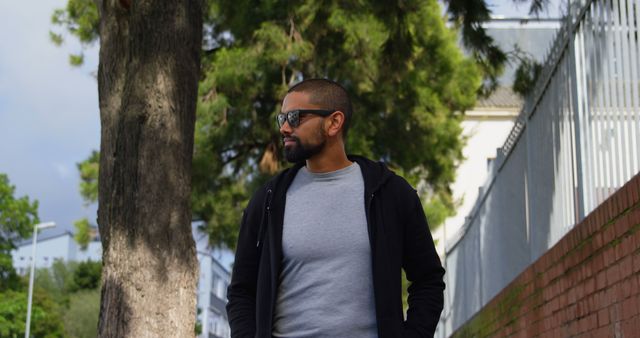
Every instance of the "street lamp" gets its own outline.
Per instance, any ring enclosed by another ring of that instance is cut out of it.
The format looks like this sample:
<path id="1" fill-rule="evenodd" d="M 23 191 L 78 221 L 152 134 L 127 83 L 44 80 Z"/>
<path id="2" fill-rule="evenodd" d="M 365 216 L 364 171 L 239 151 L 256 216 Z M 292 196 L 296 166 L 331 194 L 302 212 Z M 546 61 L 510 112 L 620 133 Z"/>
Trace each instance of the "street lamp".
<path id="1" fill-rule="evenodd" d="M 33 238 L 31 267 L 30 274 L 28 297 L 28 304 L 25 335 L 25 338 L 29 338 L 31 313 L 34 276 L 35 266 L 36 252 L 37 234 L 38 230 L 55 227 L 55 222 L 48 222 L 44 223 L 34 224 Z"/>

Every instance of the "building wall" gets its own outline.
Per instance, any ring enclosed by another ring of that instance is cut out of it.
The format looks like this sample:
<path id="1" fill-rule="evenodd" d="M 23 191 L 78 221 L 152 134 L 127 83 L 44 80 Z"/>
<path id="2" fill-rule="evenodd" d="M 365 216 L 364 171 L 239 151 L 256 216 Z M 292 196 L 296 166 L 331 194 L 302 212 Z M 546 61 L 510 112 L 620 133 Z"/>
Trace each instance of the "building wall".
<path id="1" fill-rule="evenodd" d="M 438 228 L 433 235 L 436 240 L 439 253 L 443 254 L 445 243 L 449 240 L 458 232 L 465 222 L 465 218 L 469 215 L 478 197 L 478 189 L 483 186 L 488 176 L 488 162 L 496 156 L 496 149 L 501 146 L 513 127 L 513 121 L 518 113 L 517 109 L 504 109 L 500 110 L 475 110 L 467 112 L 462 123 L 463 137 L 467 138 L 467 143 L 463 150 L 464 161 L 460 165 L 456 172 L 456 180 L 451 187 L 454 199 L 461 203 L 456 210 L 456 215 L 446 219 L 444 225 Z"/>
<path id="2" fill-rule="evenodd" d="M 102 261 L 102 245 L 100 241 L 92 241 L 87 246 L 86 250 L 81 250 L 79 247 L 76 253 L 76 261 L 85 261 L 89 260 L 96 261 Z"/>
<path id="3" fill-rule="evenodd" d="M 522 273 L 485 306 L 470 320 L 454 333 L 452 337 L 637 337 L 640 331 L 640 230 L 640 173 L 599 206 L 555 245 Z"/>
<path id="4" fill-rule="evenodd" d="M 90 259 L 96 261 L 101 260 L 101 246 L 100 242 L 91 242 L 87 251 L 81 251 L 73 238 L 71 233 L 64 233 L 54 237 L 38 239 L 38 243 L 36 249 L 36 268 L 47 268 L 51 267 L 54 261 L 58 259 L 65 262 L 74 261 L 84 261 Z M 28 240 L 18 245 L 17 249 L 12 251 L 13 266 L 19 274 L 27 274 L 30 268 L 32 253 L 32 241 Z"/>
<path id="5" fill-rule="evenodd" d="M 198 338 L 226 338 L 230 337 L 230 329 L 226 309 L 227 298 L 226 297 L 226 289 L 230 282 L 230 273 L 219 261 L 218 257 L 222 254 L 216 250 L 212 250 L 208 242 L 208 236 L 200 231 L 194 225 L 193 232 L 197 250 L 198 259 L 200 263 L 200 273 L 198 285 L 198 299 L 197 304 L 199 311 L 198 317 L 202 326 L 202 331 Z"/>

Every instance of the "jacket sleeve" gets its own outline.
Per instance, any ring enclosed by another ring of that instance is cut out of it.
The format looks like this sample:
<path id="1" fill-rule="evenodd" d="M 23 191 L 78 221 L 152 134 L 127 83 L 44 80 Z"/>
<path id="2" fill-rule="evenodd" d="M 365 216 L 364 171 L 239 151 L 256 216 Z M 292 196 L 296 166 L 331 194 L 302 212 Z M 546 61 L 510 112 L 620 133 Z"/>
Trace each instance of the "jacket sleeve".
<path id="1" fill-rule="evenodd" d="M 445 272 L 438 257 L 423 209 L 416 191 L 412 191 L 405 226 L 403 253 L 403 268 L 410 283 L 408 290 L 408 304 L 407 317 L 404 323 L 403 337 L 433 337 L 444 305 L 444 293 L 445 286 L 443 278 Z"/>
<path id="2" fill-rule="evenodd" d="M 255 195 L 243 213 L 235 256 L 230 284 L 227 291 L 228 302 L 226 307 L 232 338 L 254 338 L 256 333 L 256 298 L 259 252 L 256 244 L 261 218 L 260 197 Z"/>

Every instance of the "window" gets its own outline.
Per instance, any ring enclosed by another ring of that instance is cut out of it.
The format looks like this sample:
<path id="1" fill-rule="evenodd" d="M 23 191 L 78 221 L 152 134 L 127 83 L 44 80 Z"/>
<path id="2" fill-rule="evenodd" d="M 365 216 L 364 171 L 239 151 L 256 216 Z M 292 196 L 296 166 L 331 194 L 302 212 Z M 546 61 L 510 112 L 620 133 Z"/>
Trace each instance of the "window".
<path id="1" fill-rule="evenodd" d="M 226 297 L 226 285 L 225 281 L 219 278 L 217 278 L 214 284 L 214 290 L 213 290 L 216 296 L 220 299 L 224 300 Z"/>
<path id="2" fill-rule="evenodd" d="M 213 333 L 215 333 L 218 328 L 218 317 L 216 314 L 212 313 L 210 318 L 209 321 L 209 331 Z"/>

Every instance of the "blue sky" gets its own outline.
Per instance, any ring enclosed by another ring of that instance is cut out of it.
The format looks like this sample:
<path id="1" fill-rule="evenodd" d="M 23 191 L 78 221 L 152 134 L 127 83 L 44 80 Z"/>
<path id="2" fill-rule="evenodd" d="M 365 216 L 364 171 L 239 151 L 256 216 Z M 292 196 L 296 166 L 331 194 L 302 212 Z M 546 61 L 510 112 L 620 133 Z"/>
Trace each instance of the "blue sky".
<path id="1" fill-rule="evenodd" d="M 86 52 L 86 65 L 78 69 L 70 66 L 68 61 L 69 53 L 81 51 L 79 45 L 70 38 L 62 47 L 56 47 L 49 41 L 50 19 L 53 10 L 66 4 L 65 0 L 0 1 L 0 40 L 3 46 L 0 50 L 0 172 L 8 174 L 10 180 L 16 187 L 18 196 L 27 195 L 39 201 L 39 213 L 42 221 L 55 221 L 60 228 L 73 229 L 72 222 L 82 217 L 95 218 L 95 207 L 85 208 L 78 192 L 78 178 L 76 163 L 86 158 L 92 150 L 99 148 L 99 115 L 97 103 L 97 84 L 92 74 L 97 68 L 97 46 Z"/>
<path id="2" fill-rule="evenodd" d="M 79 68 L 69 66 L 68 55 L 80 51 L 80 47 L 73 38 L 68 38 L 60 48 L 49 42 L 50 19 L 53 9 L 65 6 L 66 0 L 21 1 L 0 1 L 0 86 L 0 173 L 7 173 L 10 180 L 16 187 L 18 196 L 27 195 L 39 201 L 39 213 L 42 221 L 55 221 L 60 229 L 73 230 L 73 220 L 85 217 L 95 221 L 96 207 L 84 207 L 78 192 L 79 178 L 75 164 L 86 158 L 93 149 L 98 149 L 100 132 L 97 85 L 94 75 L 98 63 L 97 46 L 85 51 L 85 64 Z M 499 1 L 492 1 L 494 13 L 509 16 L 517 16 L 528 11 L 528 5 L 514 6 L 512 1 Z M 556 15 L 559 0 L 552 0 L 548 15 Z"/>

